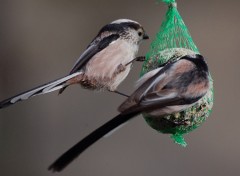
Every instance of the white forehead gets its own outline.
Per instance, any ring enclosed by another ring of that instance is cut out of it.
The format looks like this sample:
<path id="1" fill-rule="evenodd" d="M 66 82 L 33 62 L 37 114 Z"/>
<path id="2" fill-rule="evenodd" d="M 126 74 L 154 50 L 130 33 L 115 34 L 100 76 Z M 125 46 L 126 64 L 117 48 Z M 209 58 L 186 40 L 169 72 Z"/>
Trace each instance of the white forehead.
<path id="1" fill-rule="evenodd" d="M 114 21 L 110 24 L 117 24 L 130 22 L 134 23 L 139 24 L 138 22 L 128 19 L 119 19 Z"/>

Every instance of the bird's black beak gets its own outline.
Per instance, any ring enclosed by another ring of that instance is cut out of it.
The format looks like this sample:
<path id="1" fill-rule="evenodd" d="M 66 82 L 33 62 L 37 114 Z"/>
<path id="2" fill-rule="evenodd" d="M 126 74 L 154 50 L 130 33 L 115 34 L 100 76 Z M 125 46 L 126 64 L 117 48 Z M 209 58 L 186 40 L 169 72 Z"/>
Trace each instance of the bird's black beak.
<path id="1" fill-rule="evenodd" d="M 143 38 L 144 40 L 149 39 L 149 36 L 145 33 L 144 32 Z"/>

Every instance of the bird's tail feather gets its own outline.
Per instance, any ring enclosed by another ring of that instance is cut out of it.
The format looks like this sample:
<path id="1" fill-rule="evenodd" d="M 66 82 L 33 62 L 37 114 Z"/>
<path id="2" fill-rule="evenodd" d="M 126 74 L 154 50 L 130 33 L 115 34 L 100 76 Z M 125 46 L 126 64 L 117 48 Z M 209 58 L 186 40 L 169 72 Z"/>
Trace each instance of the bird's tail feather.
<path id="1" fill-rule="evenodd" d="M 56 160 L 53 164 L 49 166 L 48 170 L 60 172 L 62 170 L 76 158 L 85 150 L 101 138 L 122 124 L 123 124 L 138 114 L 140 113 L 138 112 L 131 112 L 133 113 L 124 114 L 120 114 L 115 117 L 111 120 L 106 123 L 91 133 L 75 145 L 66 152 Z"/>
<path id="2" fill-rule="evenodd" d="M 69 80 L 81 74 L 81 72 L 77 72 L 72 74 L 56 80 L 34 88 L 7 99 L 0 102 L 0 109 L 11 105 L 16 103 L 17 102 L 25 100 L 30 98 L 31 97 L 38 95 L 49 93 L 60 89 L 64 87 L 65 87 L 65 83 Z"/>

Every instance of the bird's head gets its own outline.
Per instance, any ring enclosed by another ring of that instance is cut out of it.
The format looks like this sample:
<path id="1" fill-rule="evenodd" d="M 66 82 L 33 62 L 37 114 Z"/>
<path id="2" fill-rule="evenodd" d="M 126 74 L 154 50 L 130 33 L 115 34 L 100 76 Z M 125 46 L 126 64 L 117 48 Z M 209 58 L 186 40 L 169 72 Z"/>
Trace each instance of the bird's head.
<path id="1" fill-rule="evenodd" d="M 132 43 L 140 44 L 143 40 L 149 39 L 149 37 L 146 33 L 143 27 L 138 22 L 128 19 L 118 19 L 105 26 L 100 30 L 100 34 L 106 33 L 110 33 L 119 34 L 122 39 L 127 40 Z"/>

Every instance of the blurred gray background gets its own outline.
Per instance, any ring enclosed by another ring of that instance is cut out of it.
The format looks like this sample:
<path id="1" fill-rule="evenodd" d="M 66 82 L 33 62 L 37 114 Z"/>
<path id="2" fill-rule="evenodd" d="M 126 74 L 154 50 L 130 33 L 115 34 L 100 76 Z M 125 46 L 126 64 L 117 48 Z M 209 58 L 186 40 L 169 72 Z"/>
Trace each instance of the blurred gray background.
<path id="1" fill-rule="evenodd" d="M 240 174 L 240 147 L 239 92 L 240 88 L 239 49 L 240 37 L 239 32 L 240 2 L 235 0 L 178 0 L 178 8 L 195 42 L 202 54 L 206 57 L 214 79 L 215 93 L 215 103 L 213 113 L 204 125 L 185 137 L 189 147 L 183 148 L 172 142 L 168 135 L 159 134 L 148 126 L 140 115 L 110 137 L 99 141 L 80 156 L 62 172 L 54 175 L 67 176 L 122 175 L 181 176 L 191 175 L 198 176 L 206 175 L 235 176 Z M 0 12 L 0 100 L 8 97 L 67 74 L 78 57 L 97 33 L 102 26 L 118 18 L 129 18 L 140 22 L 153 39 L 159 28 L 167 8 L 162 4 L 156 5 L 155 0 L 142 1 L 136 0 L 87 0 L 1 0 Z M 55 93 L 33 98 L 0 111 L 0 176 L 46 176 L 55 174 L 47 171 L 47 167 L 64 152 L 90 132 L 117 114 L 117 107 L 126 98 L 108 93 L 98 93 L 82 89 L 78 86 L 69 87 L 60 97 Z M 138 62 L 125 82 L 118 88 L 129 95 L 134 89 L 134 82 L 138 77 L 142 65 Z M 142 44 L 139 55 L 143 55 L 148 51 L 150 40 Z"/>

